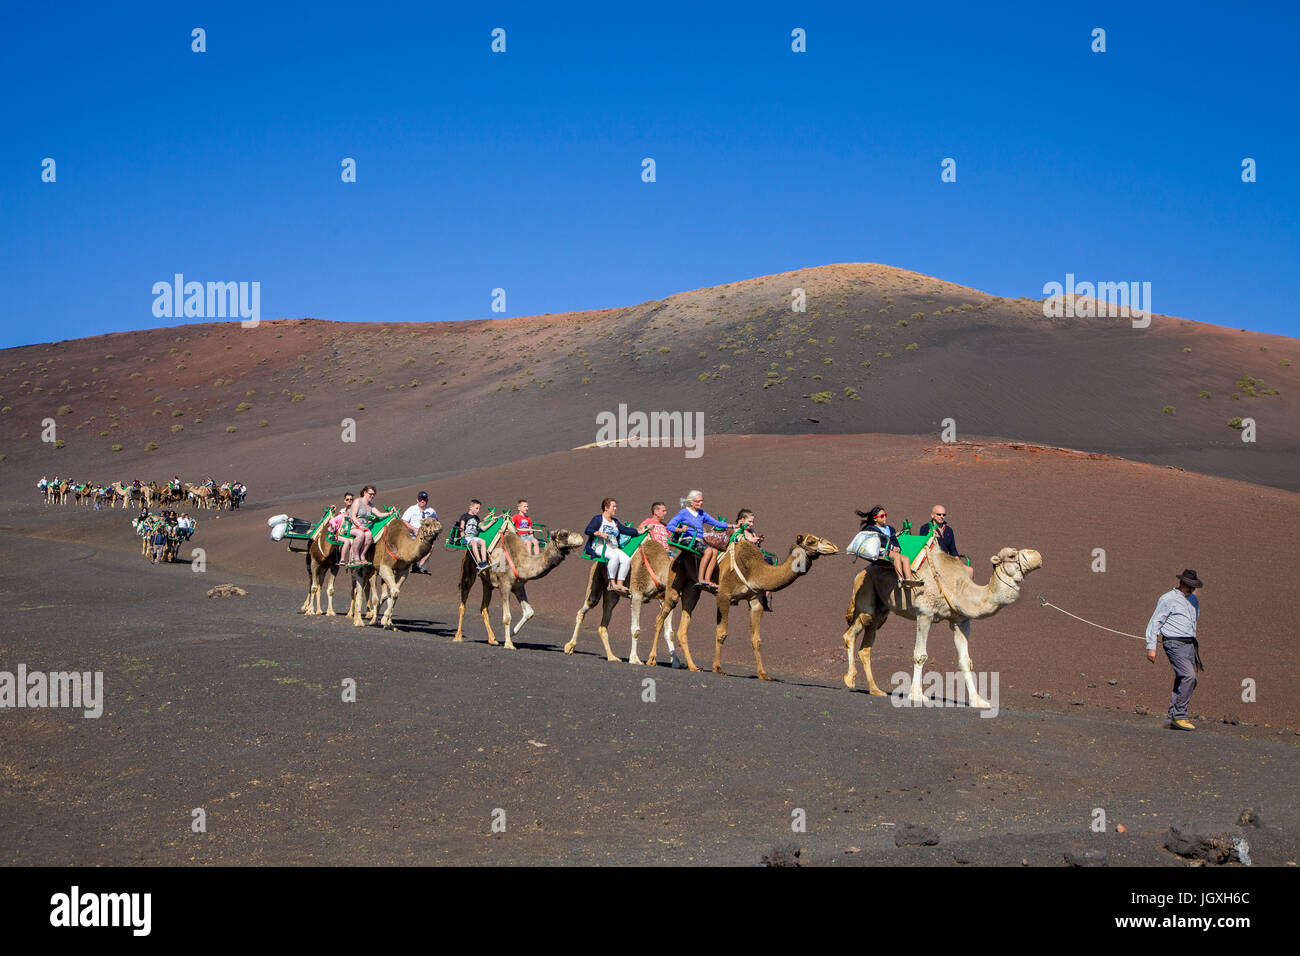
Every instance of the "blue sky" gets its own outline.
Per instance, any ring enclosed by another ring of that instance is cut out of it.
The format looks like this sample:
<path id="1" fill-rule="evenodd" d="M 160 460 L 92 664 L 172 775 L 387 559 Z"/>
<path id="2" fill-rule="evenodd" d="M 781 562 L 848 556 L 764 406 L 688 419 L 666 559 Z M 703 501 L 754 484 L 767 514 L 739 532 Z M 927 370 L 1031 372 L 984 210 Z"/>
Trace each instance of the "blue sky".
<path id="1" fill-rule="evenodd" d="M 1151 281 L 1155 311 L 1235 327 L 1297 335 L 1295 287 L 1300 276 L 1300 186 L 1288 164 L 1297 156 L 1297 8 L 1249 11 L 1232 4 L 1014 4 L 997 11 L 942 5 L 672 4 L 335 5 L 324 2 L 272 8 L 226 3 L 9 7 L 0 44 L 5 140 L 0 156 L 0 347 L 154 326 L 152 284 L 182 272 L 187 279 L 261 282 L 262 318 L 413 321 L 489 318 L 492 288 L 506 288 L 508 316 L 627 305 L 698 287 L 838 261 L 881 261 L 1006 296 L 1039 296 L 1048 280 Z M 1107 53 L 1090 52 L 1092 28 L 1107 29 Z M 342 158 L 357 159 L 357 183 L 340 182 Z M 940 182 L 942 158 L 957 159 L 957 183 Z M 492 28 L 506 29 L 507 53 L 490 52 Z M 57 160 L 57 183 L 41 183 L 42 158 Z M 1241 182 L 1242 158 L 1258 161 L 1258 182 Z M 206 29 L 207 53 L 191 52 L 191 28 Z M 642 157 L 656 159 L 657 183 L 641 182 Z M 807 30 L 807 53 L 790 51 L 793 28 Z"/>

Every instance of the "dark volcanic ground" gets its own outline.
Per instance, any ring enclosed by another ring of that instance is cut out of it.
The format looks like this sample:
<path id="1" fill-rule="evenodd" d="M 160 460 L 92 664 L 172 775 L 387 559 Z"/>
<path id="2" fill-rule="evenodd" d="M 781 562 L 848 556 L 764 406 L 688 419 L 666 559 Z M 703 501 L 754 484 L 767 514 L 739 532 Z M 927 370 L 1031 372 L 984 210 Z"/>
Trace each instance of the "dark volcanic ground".
<path id="1" fill-rule="evenodd" d="M 1296 737 L 1209 723 L 1194 735 L 1164 731 L 1155 719 L 1079 708 L 1056 714 L 1007 706 L 992 720 L 965 708 L 908 709 L 769 666 L 777 680 L 760 684 L 742 654 L 726 676 L 611 664 L 587 651 L 568 658 L 557 651 L 568 630 L 555 618 L 533 620 L 514 654 L 481 642 L 451 645 L 455 609 L 407 594 L 405 630 L 353 629 L 342 619 L 297 617 L 300 589 L 233 572 L 195 574 L 185 565 L 152 568 L 128 550 L 0 536 L 0 557 L 9 569 L 10 611 L 0 632 L 0 668 L 103 670 L 107 702 L 100 720 L 65 711 L 0 711 L 0 861 L 7 864 L 372 863 L 757 863 L 774 845 L 798 844 L 813 863 L 1059 865 L 1068 849 L 1105 848 L 1112 864 L 1182 865 L 1161 846 L 1168 825 L 1193 816 L 1230 824 L 1245 806 L 1260 810 L 1266 828 L 1247 831 L 1255 863 L 1292 865 L 1300 854 Z M 906 822 L 929 825 L 941 835 L 937 847 L 896 848 L 893 833 Z M 248 596 L 205 600 L 205 588 L 229 580 L 247 587 Z M 1105 809 L 1111 833 L 1093 834 L 1088 825 L 1095 807 Z M 191 810 L 206 810 L 207 833 L 190 832 Z M 341 702 L 343 679 L 357 681 L 357 703 Z M 807 832 L 790 830 L 795 810 L 806 813 Z M 505 813 L 505 833 L 490 830 L 497 809 Z M 654 702 L 643 701 L 647 677 L 654 680 Z"/>

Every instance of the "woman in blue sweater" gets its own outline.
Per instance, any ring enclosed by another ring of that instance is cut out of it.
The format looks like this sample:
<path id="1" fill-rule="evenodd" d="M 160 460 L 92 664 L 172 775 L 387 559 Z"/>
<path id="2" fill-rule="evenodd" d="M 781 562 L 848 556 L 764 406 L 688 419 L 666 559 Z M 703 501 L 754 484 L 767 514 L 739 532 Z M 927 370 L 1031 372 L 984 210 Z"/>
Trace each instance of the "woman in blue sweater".
<path id="1" fill-rule="evenodd" d="M 716 569 L 718 549 L 726 546 L 725 534 L 718 536 L 716 532 L 706 532 L 706 526 L 725 531 L 730 527 L 726 522 L 703 511 L 703 493 L 693 489 L 685 498 L 680 499 L 682 508 L 668 523 L 667 527 L 670 535 L 682 528 L 687 530 L 690 537 L 700 539 L 706 547 L 699 563 L 699 579 L 696 585 L 717 593 L 717 584 L 709 579 Z"/>

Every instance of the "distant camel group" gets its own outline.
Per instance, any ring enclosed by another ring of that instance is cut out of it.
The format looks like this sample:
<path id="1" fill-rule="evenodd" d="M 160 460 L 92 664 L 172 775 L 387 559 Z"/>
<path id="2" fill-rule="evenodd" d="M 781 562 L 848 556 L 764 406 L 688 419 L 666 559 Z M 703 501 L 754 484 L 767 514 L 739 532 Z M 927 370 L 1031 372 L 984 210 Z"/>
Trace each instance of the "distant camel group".
<path id="1" fill-rule="evenodd" d="M 151 508 L 176 504 L 199 509 L 216 508 L 226 510 L 237 510 L 246 496 L 247 488 L 242 482 L 228 481 L 219 484 L 210 478 L 198 484 L 183 482 L 176 478 L 161 485 L 155 481 L 143 482 L 137 479 L 129 482 L 117 481 L 110 484 L 99 484 L 92 482 L 77 482 L 56 476 L 52 479 L 43 476 L 37 484 L 38 490 L 46 504 L 79 504 L 113 508 L 120 502 L 123 509 L 136 507 Z"/>
<path id="2" fill-rule="evenodd" d="M 1004 548 L 991 558 L 993 573 L 986 587 L 977 586 L 968 576 L 963 561 L 940 552 L 933 538 L 926 547 L 927 559 L 915 573 L 922 586 L 881 591 L 865 570 L 855 576 L 843 638 L 849 662 L 844 684 L 856 686 L 856 662 L 862 665 L 871 695 L 883 695 L 872 675 L 870 659 L 877 632 L 891 612 L 917 623 L 911 699 L 922 700 L 921 668 L 926 661 L 926 640 L 932 623 L 950 623 L 972 707 L 991 706 L 976 691 L 968 648 L 969 621 L 990 617 L 1017 599 L 1022 578 L 1043 565 L 1037 550 Z M 462 557 L 459 576 L 460 596 L 455 642 L 463 642 L 467 601 L 476 581 L 482 585 L 481 617 L 491 646 L 500 644 L 490 624 L 489 609 L 494 591 L 503 592 L 502 625 L 505 648 L 516 649 L 513 639 L 535 612 L 527 599 L 526 584 L 546 576 L 585 541 L 581 534 L 567 530 L 552 531 L 545 547 L 535 554 L 507 520 L 488 549 L 488 566 L 480 570 L 469 550 Z M 647 535 L 635 550 L 626 587 L 631 606 L 631 663 L 642 664 L 637 652 L 641 608 L 646 602 L 660 601 L 645 665 L 656 665 L 659 635 L 664 637 L 674 665 L 698 671 L 689 647 L 689 627 L 703 590 L 697 586 L 700 556 L 691 550 L 662 544 Z M 732 540 L 718 559 L 713 672 L 722 674 L 721 656 L 732 606 L 748 606 L 751 643 L 759 680 L 769 680 L 760 653 L 764 594 L 787 588 L 808 572 L 819 557 L 838 554 L 839 548 L 819 535 L 797 534 L 784 560 L 771 565 L 757 546 L 741 537 Z M 443 527 L 437 518 L 427 517 L 414 529 L 396 517 L 383 527 L 366 556 L 368 563 L 349 569 L 353 581 L 347 615 L 358 628 L 367 624 L 393 628 L 393 607 L 412 568 L 430 552 Z M 305 555 L 310 588 L 299 612 L 309 615 L 335 616 L 333 601 L 342 547 L 330 537 L 329 508 L 311 538 Z M 574 652 L 585 615 L 599 604 L 603 607 L 598 632 L 608 661 L 619 661 L 610 646 L 609 625 L 622 592 L 610 587 L 605 563 L 593 562 L 571 639 L 563 646 L 566 655 Z M 682 612 L 674 645 L 670 614 L 680 605 Z M 517 598 L 523 614 L 513 623 L 509 595 Z"/>

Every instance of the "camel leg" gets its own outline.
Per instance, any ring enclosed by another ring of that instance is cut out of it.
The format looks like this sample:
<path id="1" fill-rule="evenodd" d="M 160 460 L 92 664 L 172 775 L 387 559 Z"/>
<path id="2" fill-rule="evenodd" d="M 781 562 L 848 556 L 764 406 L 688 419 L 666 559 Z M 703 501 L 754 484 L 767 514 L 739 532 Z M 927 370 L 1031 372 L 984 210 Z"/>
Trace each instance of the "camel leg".
<path id="1" fill-rule="evenodd" d="M 483 594 L 480 614 L 488 635 L 488 645 L 494 645 L 499 644 L 490 625 L 489 610 L 493 587 L 484 579 L 483 588 Z M 509 597 L 508 591 L 503 597 L 507 604 Z M 508 622 L 508 607 L 506 613 Z"/>
<path id="2" fill-rule="evenodd" d="M 525 599 L 517 593 L 518 582 L 517 581 L 508 589 L 503 589 L 503 616 L 504 648 L 515 651 L 516 647 L 512 639 L 510 597 L 513 593 L 519 599 L 522 608 Z"/>
<path id="3" fill-rule="evenodd" d="M 581 626 L 586 615 L 600 599 L 595 593 L 595 589 L 591 588 L 584 599 L 584 603 L 576 615 L 575 626 L 571 640 L 564 645 L 564 653 L 571 655 L 576 648 Z"/>
<path id="4" fill-rule="evenodd" d="M 640 618 L 644 597 L 638 592 L 633 592 L 630 601 L 630 655 L 628 659 L 628 664 L 643 664 L 637 653 L 637 646 L 640 629 Z"/>
<path id="5" fill-rule="evenodd" d="M 870 620 L 869 615 L 857 614 L 853 613 L 855 609 L 851 608 L 850 612 L 853 616 L 852 622 L 848 630 L 844 633 L 843 640 L 847 653 L 848 669 L 843 678 L 844 685 L 851 689 L 856 687 L 856 658 L 865 632 L 864 619 Z"/>
<path id="6" fill-rule="evenodd" d="M 521 613 L 520 619 L 513 629 L 513 634 L 517 635 L 525 624 L 534 616 L 535 611 L 526 596 L 526 584 L 521 580 L 517 580 L 512 587 L 518 586 L 515 595 L 520 605 Z"/>
<path id="7" fill-rule="evenodd" d="M 366 610 L 368 591 L 368 582 L 358 575 L 354 575 L 353 580 L 355 615 L 353 621 L 355 627 L 365 626 L 364 618 Z"/>
<path id="8" fill-rule="evenodd" d="M 696 666 L 690 653 L 687 636 L 691 614 L 683 605 L 681 619 L 678 630 L 677 641 L 687 662 L 688 669 L 693 672 L 701 670 Z"/>
<path id="9" fill-rule="evenodd" d="M 671 608 L 665 617 L 663 625 L 663 636 L 668 648 L 670 656 L 670 666 L 674 668 L 684 668 L 685 664 L 679 658 L 673 638 L 672 615 Z"/>
<path id="10" fill-rule="evenodd" d="M 721 659 L 722 648 L 727 636 L 727 632 L 730 604 L 726 598 L 719 595 L 717 603 L 715 638 L 715 657 L 712 669 L 715 674 L 722 674 Z"/>
<path id="11" fill-rule="evenodd" d="M 652 644 L 650 652 L 645 661 L 646 666 L 655 666 L 657 659 L 657 647 L 660 631 L 671 627 L 670 622 L 671 611 L 679 599 L 679 593 L 672 588 L 667 587 L 663 598 L 660 611 L 656 618 L 655 627 L 652 636 Z"/>
<path id="12" fill-rule="evenodd" d="M 970 622 L 967 620 L 960 623 L 950 622 L 952 629 L 960 667 L 967 687 L 967 699 L 972 707 L 981 708 L 988 708 L 992 705 L 979 694 L 972 671 L 972 664 L 968 651 L 968 643 Z"/>
<path id="13" fill-rule="evenodd" d="M 871 656 L 877 634 L 880 621 L 872 619 L 870 615 L 863 615 L 865 631 L 862 647 L 858 654 L 861 663 L 866 677 L 869 693 L 874 696 L 886 696 L 885 692 L 879 688 L 874 679 L 871 667 Z"/>
<path id="14" fill-rule="evenodd" d="M 335 591 L 335 584 L 338 573 L 337 565 L 332 568 L 327 570 L 323 576 L 328 578 L 327 595 L 327 609 L 324 616 L 337 616 L 333 606 L 333 599 Z"/>
<path id="15" fill-rule="evenodd" d="M 619 596 L 612 591 L 606 590 L 602 601 L 602 618 L 598 629 L 598 633 L 606 654 L 607 661 L 615 662 L 620 660 L 613 652 L 609 640 L 609 634 L 608 625 L 612 619 L 614 610 L 618 602 Z"/>
<path id="16" fill-rule="evenodd" d="M 377 571 L 371 569 L 367 575 L 368 585 L 367 591 L 369 595 L 370 609 L 367 619 L 367 625 L 375 625 L 379 615 L 379 607 L 382 600 L 381 579 Z"/>
<path id="17" fill-rule="evenodd" d="M 760 627 L 763 613 L 762 599 L 761 595 L 750 598 L 750 612 L 751 642 L 755 657 L 758 679 L 765 681 L 770 680 L 762 664 L 760 649 L 761 645 Z"/>
<path id="18" fill-rule="evenodd" d="M 392 612 L 400 590 L 400 583 L 389 567 L 381 567 L 377 575 L 383 577 L 383 582 L 388 588 L 388 596 L 383 615 L 380 622 L 382 627 L 395 629 L 392 622 Z"/>
<path id="19" fill-rule="evenodd" d="M 319 612 L 312 609 L 313 596 L 317 594 L 318 588 L 315 571 L 310 556 L 307 557 L 307 568 L 309 576 L 309 588 L 306 599 L 300 609 L 300 612 L 310 616 Z"/>
<path id="20" fill-rule="evenodd" d="M 918 613 L 916 621 L 917 627 L 914 649 L 914 667 L 912 684 L 909 694 L 909 699 L 916 702 L 921 702 L 927 699 L 922 690 L 922 669 L 928 658 L 926 652 L 928 632 L 932 620 L 923 613 Z"/>
<path id="21" fill-rule="evenodd" d="M 463 591 L 459 605 L 457 630 L 452 642 L 463 642 L 463 621 L 465 613 L 467 593 Z"/>

